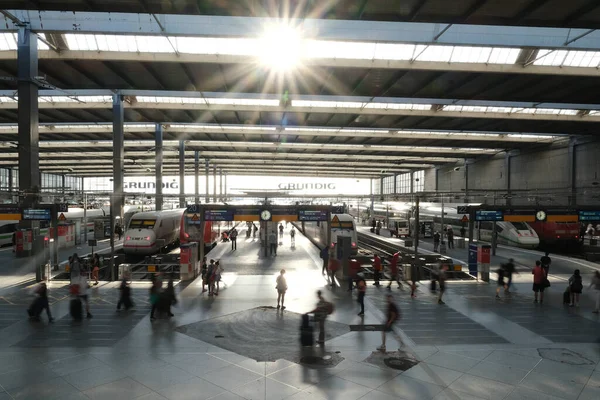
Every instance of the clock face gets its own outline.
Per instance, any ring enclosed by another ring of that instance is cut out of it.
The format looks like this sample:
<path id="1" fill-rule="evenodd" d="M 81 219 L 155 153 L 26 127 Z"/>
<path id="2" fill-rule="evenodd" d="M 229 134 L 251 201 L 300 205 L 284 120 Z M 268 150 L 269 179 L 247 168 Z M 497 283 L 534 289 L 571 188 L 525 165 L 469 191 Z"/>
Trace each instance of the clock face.
<path id="1" fill-rule="evenodd" d="M 546 212 L 544 211 L 538 211 L 536 214 L 536 219 L 540 221 L 542 221 L 546 219 Z"/>
<path id="2" fill-rule="evenodd" d="M 260 215 L 262 220 L 270 220 L 271 218 L 271 212 L 267 210 L 263 210 Z"/>

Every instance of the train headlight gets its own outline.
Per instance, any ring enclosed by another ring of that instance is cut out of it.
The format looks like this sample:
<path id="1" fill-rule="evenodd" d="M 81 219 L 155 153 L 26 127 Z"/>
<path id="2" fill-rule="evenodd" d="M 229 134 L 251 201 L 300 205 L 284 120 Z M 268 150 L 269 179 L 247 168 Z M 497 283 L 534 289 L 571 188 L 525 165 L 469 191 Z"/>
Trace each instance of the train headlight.
<path id="1" fill-rule="evenodd" d="M 150 241 L 151 237 L 150 239 L 150 236 L 148 236 L 144 238 L 146 239 L 144 240 Z"/>
<path id="2" fill-rule="evenodd" d="M 351 245 L 353 246 L 351 247 L 356 247 L 356 243 L 354 242 L 353 241 Z"/>
<path id="3" fill-rule="evenodd" d="M 125 240 L 129 241 L 130 239 L 131 241 L 131 236 L 127 236 Z"/>

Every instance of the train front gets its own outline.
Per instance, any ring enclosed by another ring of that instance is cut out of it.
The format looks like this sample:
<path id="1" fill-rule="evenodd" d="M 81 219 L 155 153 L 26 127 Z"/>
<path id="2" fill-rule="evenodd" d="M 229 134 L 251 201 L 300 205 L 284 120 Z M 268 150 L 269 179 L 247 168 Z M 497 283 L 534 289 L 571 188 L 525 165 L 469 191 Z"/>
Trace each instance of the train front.
<path id="1" fill-rule="evenodd" d="M 135 219 L 135 217 L 130 221 L 130 225 L 124 235 L 123 249 L 125 254 L 132 255 L 141 255 L 139 256 L 151 255 L 155 253 L 157 244 L 156 235 L 154 229 L 156 221 L 157 220 Z"/>

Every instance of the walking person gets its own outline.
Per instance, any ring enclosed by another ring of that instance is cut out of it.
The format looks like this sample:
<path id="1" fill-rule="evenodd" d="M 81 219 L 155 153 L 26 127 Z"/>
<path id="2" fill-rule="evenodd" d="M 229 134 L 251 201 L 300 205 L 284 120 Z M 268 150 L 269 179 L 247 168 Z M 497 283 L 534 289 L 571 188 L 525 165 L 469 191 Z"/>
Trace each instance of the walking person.
<path id="1" fill-rule="evenodd" d="M 511 257 L 508 262 L 508 263 L 504 264 L 503 267 L 507 280 L 505 288 L 505 293 L 509 294 L 510 292 L 510 288 L 512 284 L 512 277 L 515 272 L 516 272 L 514 264 L 514 261 Z"/>
<path id="2" fill-rule="evenodd" d="M 81 275 L 81 262 L 76 252 L 69 258 L 70 276 L 71 284 L 79 283 L 78 282 Z"/>
<path id="3" fill-rule="evenodd" d="M 280 222 L 278 229 L 279 229 L 279 236 L 281 242 L 283 240 L 284 228 L 283 224 Z"/>
<path id="4" fill-rule="evenodd" d="M 436 231 L 433 236 L 433 241 L 434 247 L 433 251 L 437 253 L 439 249 L 440 241 L 440 237 L 441 239 L 440 233 Z"/>
<path id="5" fill-rule="evenodd" d="M 328 269 L 329 273 L 329 276 L 332 288 L 336 287 L 335 278 L 336 273 L 339 269 L 340 263 L 336 258 L 331 258 L 329 261 Z"/>
<path id="6" fill-rule="evenodd" d="M 252 224 L 251 222 L 247 222 L 246 238 L 249 239 L 251 235 L 252 228 Z"/>
<path id="7" fill-rule="evenodd" d="M 95 281 L 94 286 L 98 285 L 99 270 L 101 265 L 101 261 L 97 252 L 93 257 L 92 262 L 92 279 Z"/>
<path id="8" fill-rule="evenodd" d="M 447 232 L 448 245 L 448 249 L 454 249 L 454 235 L 452 227 L 448 227 Z"/>
<path id="9" fill-rule="evenodd" d="M 258 228 L 253 222 L 252 227 L 252 231 L 253 239 L 257 238 L 256 237 L 257 232 L 258 230 Z"/>
<path id="10" fill-rule="evenodd" d="M 573 274 L 569 279 L 569 287 L 571 295 L 571 302 L 569 306 L 571 307 L 575 306 L 579 307 L 579 299 L 583 289 L 582 278 L 580 274 L 580 270 L 576 269 Z"/>
<path id="11" fill-rule="evenodd" d="M 439 271 L 438 278 L 439 285 L 438 304 L 442 305 L 446 303 L 442 300 L 442 298 L 445 292 L 446 286 L 447 275 L 446 270 L 447 272 L 448 266 L 446 265 L 442 265 Z"/>
<path id="12" fill-rule="evenodd" d="M 375 233 L 376 228 L 377 224 L 377 222 L 375 218 L 373 218 L 371 222 L 371 226 L 372 226 L 370 231 L 372 232 L 370 233 Z"/>
<path id="13" fill-rule="evenodd" d="M 295 245 L 295 236 L 296 232 L 294 226 L 292 226 L 290 233 L 291 242 L 291 246 L 294 247 Z"/>
<path id="14" fill-rule="evenodd" d="M 46 276 L 42 277 L 42 282 L 38 286 L 35 291 L 37 296 L 27 311 L 30 318 L 33 318 L 39 321 L 42 312 L 45 308 L 47 315 L 48 319 L 50 323 L 54 321 L 54 319 L 51 314 L 50 307 L 49 309 L 48 291 L 46 283 L 45 284 Z"/>
<path id="15" fill-rule="evenodd" d="M 596 270 L 592 279 L 590 286 L 590 288 L 593 288 L 595 292 L 595 297 L 596 299 L 595 304 L 595 308 L 593 312 L 593 313 L 598 314 L 600 311 L 600 271 Z"/>
<path id="16" fill-rule="evenodd" d="M 545 252 L 545 255 L 540 258 L 540 261 L 543 269 L 545 270 L 546 276 L 549 274 L 549 270 L 551 263 L 552 262 L 550 257 L 549 256 L 549 252 Z"/>
<path id="17" fill-rule="evenodd" d="M 89 297 L 87 291 L 89 287 L 87 279 L 86 274 L 82 274 L 80 277 L 79 286 L 79 294 L 78 296 L 83 303 L 84 301 L 85 305 L 86 315 L 89 320 L 93 317 L 91 313 L 90 312 Z"/>
<path id="18" fill-rule="evenodd" d="M 329 259 L 329 248 L 330 247 L 326 246 L 320 251 L 320 258 L 321 258 L 323 262 L 322 269 L 322 275 L 325 275 L 327 270 Z"/>
<path id="19" fill-rule="evenodd" d="M 391 290 L 391 286 L 393 281 L 396 280 L 399 289 L 401 288 L 401 284 L 399 278 L 398 265 L 401 259 L 400 253 L 396 252 L 392 257 L 390 261 L 390 280 L 387 287 L 388 290 Z"/>
<path id="20" fill-rule="evenodd" d="M 366 288 L 367 286 L 362 274 L 359 274 L 358 282 L 357 283 L 358 293 L 357 302 L 359 303 L 360 307 L 360 312 L 357 314 L 360 316 L 364 316 L 364 300 L 366 293 Z"/>
<path id="21" fill-rule="evenodd" d="M 504 280 L 506 275 L 505 266 L 506 265 L 501 265 L 496 271 L 498 276 L 497 283 L 496 294 L 496 298 L 500 298 L 499 294 L 501 289 L 504 288 L 505 292 L 506 292 L 508 287 L 505 281 Z"/>
<path id="22" fill-rule="evenodd" d="M 174 284 L 172 274 L 168 281 L 167 287 L 162 294 L 164 301 L 164 306 L 168 316 L 173 318 L 174 314 L 171 311 L 171 306 L 177 304 L 177 300 L 174 288 Z"/>
<path id="23" fill-rule="evenodd" d="M 387 296 L 387 301 L 388 305 L 386 322 L 382 331 L 382 345 L 377 348 L 377 350 L 384 352 L 386 351 L 386 332 L 393 332 L 393 325 L 396 321 L 400 319 L 400 313 L 398 308 L 394 302 L 393 296 L 389 293 Z M 402 341 L 398 337 L 397 339 L 402 347 L 403 345 Z"/>
<path id="24" fill-rule="evenodd" d="M 215 266 L 215 262 L 212 258 L 207 268 L 206 276 L 206 280 L 208 287 L 208 296 L 213 296 L 214 292 L 214 278 Z"/>
<path id="25" fill-rule="evenodd" d="M 373 285 L 378 286 L 380 285 L 380 279 L 382 268 L 382 261 L 379 255 L 375 254 L 374 257 L 373 264 L 372 264 L 374 272 L 374 277 L 375 283 L 374 281 Z"/>
<path id="26" fill-rule="evenodd" d="M 276 282 L 276 288 L 278 293 L 277 304 L 277 309 L 279 309 L 280 307 L 280 301 L 281 303 L 281 309 L 283 310 L 287 307 L 284 306 L 284 301 L 286 292 L 288 288 L 286 280 L 284 275 L 286 271 L 282 269 L 279 276 L 277 277 Z"/>
<path id="27" fill-rule="evenodd" d="M 543 269 L 541 261 L 536 261 L 536 266 L 532 269 L 533 281 L 533 289 L 535 298 L 534 303 L 538 303 L 538 292 L 540 297 L 540 304 L 543 303 L 545 284 L 547 277 L 545 270 Z"/>
<path id="28" fill-rule="evenodd" d="M 349 260 L 349 269 L 348 286 L 348 290 L 350 293 L 353 289 L 354 284 L 354 280 L 359 279 L 359 273 L 361 269 L 361 263 L 356 259 L 353 258 Z"/>
<path id="29" fill-rule="evenodd" d="M 202 293 L 204 293 L 206 290 L 205 286 L 207 285 L 207 271 L 208 267 L 207 262 L 207 258 L 205 257 L 203 257 L 201 268 L 202 289 Z"/>
<path id="30" fill-rule="evenodd" d="M 231 248 L 232 250 L 236 250 L 237 248 L 237 240 L 238 232 L 236 228 L 234 226 L 233 228 L 230 232 L 229 237 L 231 241 Z"/>
<path id="31" fill-rule="evenodd" d="M 412 262 L 410 267 L 411 269 L 411 298 L 416 298 L 416 294 L 415 293 L 416 289 L 416 285 L 418 269 L 416 265 Z"/>
<path id="32" fill-rule="evenodd" d="M 150 302 L 152 306 L 150 317 L 151 321 L 155 321 L 155 313 L 158 307 L 158 303 L 160 298 L 160 294 L 162 286 L 162 280 L 156 275 L 152 275 L 152 285 L 150 289 Z"/>
<path id="33" fill-rule="evenodd" d="M 220 289 L 220 282 L 222 275 L 222 273 L 224 270 L 220 263 L 220 259 L 215 262 L 214 277 L 214 281 L 216 285 L 216 290 L 213 289 L 213 294 L 217 297 Z"/>
<path id="34" fill-rule="evenodd" d="M 133 302 L 131 299 L 131 289 L 129 285 L 129 274 L 124 274 L 119 288 L 120 294 L 119 299 L 117 305 L 117 311 L 120 311 L 122 305 L 127 310 L 133 307 Z"/>
<path id="35" fill-rule="evenodd" d="M 274 230 L 269 234 L 268 239 L 268 241 L 270 249 L 270 255 L 277 255 L 277 246 L 278 248 L 277 236 Z"/>
<path id="36" fill-rule="evenodd" d="M 317 296 L 319 300 L 315 309 L 310 312 L 314 314 L 314 319 L 318 322 L 319 326 L 319 338 L 316 343 L 323 345 L 325 340 L 325 321 L 327 316 L 333 312 L 333 304 L 325 300 L 320 290 L 317 291 Z"/>
<path id="37" fill-rule="evenodd" d="M 381 221 L 377 221 L 376 228 L 376 234 L 379 235 L 380 235 L 380 232 L 382 228 L 382 223 Z"/>

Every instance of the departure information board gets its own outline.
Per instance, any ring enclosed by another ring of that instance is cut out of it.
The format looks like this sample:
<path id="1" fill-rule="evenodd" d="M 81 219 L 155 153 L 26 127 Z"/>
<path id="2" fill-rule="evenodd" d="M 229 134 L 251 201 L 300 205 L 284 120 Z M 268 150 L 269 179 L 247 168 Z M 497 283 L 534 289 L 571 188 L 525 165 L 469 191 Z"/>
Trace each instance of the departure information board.
<path id="1" fill-rule="evenodd" d="M 579 221 L 600 221 L 600 210 L 594 210 L 592 211 L 579 211 Z"/>
<path id="2" fill-rule="evenodd" d="M 221 210 L 204 210 L 204 221 L 234 221 L 234 214 L 233 210 L 227 209 Z"/>
<path id="3" fill-rule="evenodd" d="M 51 219 L 51 210 L 47 209 L 24 209 L 22 215 L 22 219 L 25 220 L 35 220 L 50 221 Z"/>
<path id="4" fill-rule="evenodd" d="M 323 210 L 299 210 L 298 213 L 298 220 L 301 221 L 327 221 L 328 219 L 328 212 Z"/>
<path id="5" fill-rule="evenodd" d="M 504 217 L 504 216 L 502 211 L 492 210 L 476 210 L 475 213 L 475 220 L 478 221 L 503 221 Z"/>

